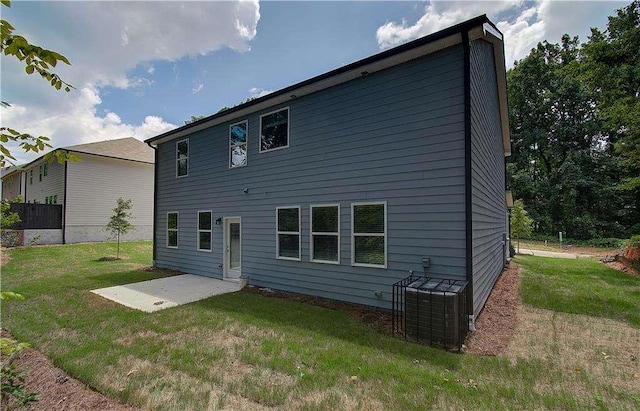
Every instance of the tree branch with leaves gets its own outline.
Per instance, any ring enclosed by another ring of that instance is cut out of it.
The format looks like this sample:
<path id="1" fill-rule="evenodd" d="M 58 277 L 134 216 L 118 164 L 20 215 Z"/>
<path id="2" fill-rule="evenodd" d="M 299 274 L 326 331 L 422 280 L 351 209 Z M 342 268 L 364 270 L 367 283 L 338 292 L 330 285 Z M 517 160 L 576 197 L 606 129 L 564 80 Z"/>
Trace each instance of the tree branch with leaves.
<path id="1" fill-rule="evenodd" d="M 57 74 L 53 70 L 60 62 L 68 65 L 72 65 L 65 56 L 54 51 L 32 44 L 24 37 L 14 33 L 15 28 L 6 19 L 0 19 L 0 54 L 4 56 L 11 56 L 24 63 L 25 72 L 29 75 L 37 73 L 54 88 L 58 90 L 71 91 L 74 87 L 65 81 Z M 17 160 L 6 145 L 10 143 L 17 143 L 23 151 L 37 153 L 52 147 L 49 143 L 49 138 L 45 136 L 35 136 L 21 132 L 10 127 L 2 126 L 0 130 L 0 167 L 5 167 L 8 163 L 14 166 Z M 6 7 L 11 7 L 10 0 L 1 0 L 1 4 Z M 0 101 L 1 106 L 6 108 L 11 106 L 7 101 Z M 53 161 L 53 156 L 48 160 Z"/>

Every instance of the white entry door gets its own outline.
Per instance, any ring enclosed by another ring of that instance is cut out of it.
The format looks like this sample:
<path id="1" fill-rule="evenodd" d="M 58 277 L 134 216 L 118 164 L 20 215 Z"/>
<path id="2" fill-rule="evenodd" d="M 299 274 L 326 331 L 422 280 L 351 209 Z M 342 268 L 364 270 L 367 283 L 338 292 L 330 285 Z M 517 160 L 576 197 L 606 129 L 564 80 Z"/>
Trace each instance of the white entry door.
<path id="1" fill-rule="evenodd" d="M 224 279 L 238 279 L 241 274 L 241 217 L 226 217 L 224 220 Z"/>

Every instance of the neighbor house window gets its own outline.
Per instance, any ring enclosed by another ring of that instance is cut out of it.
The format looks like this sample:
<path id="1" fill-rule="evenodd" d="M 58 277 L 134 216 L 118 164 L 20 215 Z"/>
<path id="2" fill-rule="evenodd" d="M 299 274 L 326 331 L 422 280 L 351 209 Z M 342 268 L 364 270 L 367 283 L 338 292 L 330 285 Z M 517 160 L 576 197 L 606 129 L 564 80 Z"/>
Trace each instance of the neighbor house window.
<path id="1" fill-rule="evenodd" d="M 246 121 L 230 125 L 230 138 L 229 142 L 230 146 L 230 168 L 245 166 L 247 163 L 247 144 L 248 122 Z"/>
<path id="2" fill-rule="evenodd" d="M 289 107 L 260 116 L 260 152 L 263 152 L 288 147 L 289 143 Z"/>
<path id="3" fill-rule="evenodd" d="M 29 184 L 32 185 L 33 181 L 33 169 L 31 169 L 29 175 Z"/>
<path id="4" fill-rule="evenodd" d="M 43 167 L 41 164 L 39 167 L 39 181 L 42 181 L 43 173 Z"/>
<path id="5" fill-rule="evenodd" d="M 47 176 L 48 174 L 48 164 L 46 163 L 44 164 L 43 165 L 43 176 Z"/>
<path id="6" fill-rule="evenodd" d="M 177 162 L 176 167 L 177 177 L 188 176 L 189 145 L 189 140 L 185 139 L 176 143 L 176 160 Z"/>
<path id="7" fill-rule="evenodd" d="M 276 246 L 277 258 L 295 260 L 300 260 L 300 207 L 277 207 L 277 242 Z"/>
<path id="8" fill-rule="evenodd" d="M 178 248 L 178 227 L 179 229 L 178 220 L 178 212 L 168 212 L 167 215 L 167 248 Z"/>
<path id="9" fill-rule="evenodd" d="M 332 263 L 339 263 L 339 205 L 319 205 L 315 206 L 311 206 L 311 239 L 310 243 L 311 257 L 311 261 L 315 262 Z"/>
<path id="10" fill-rule="evenodd" d="M 378 203 L 358 203 L 352 204 L 352 265 L 386 268 L 386 202 L 380 202 Z"/>
<path id="11" fill-rule="evenodd" d="M 212 211 L 198 211 L 198 235 L 197 242 L 199 251 L 212 251 Z"/>

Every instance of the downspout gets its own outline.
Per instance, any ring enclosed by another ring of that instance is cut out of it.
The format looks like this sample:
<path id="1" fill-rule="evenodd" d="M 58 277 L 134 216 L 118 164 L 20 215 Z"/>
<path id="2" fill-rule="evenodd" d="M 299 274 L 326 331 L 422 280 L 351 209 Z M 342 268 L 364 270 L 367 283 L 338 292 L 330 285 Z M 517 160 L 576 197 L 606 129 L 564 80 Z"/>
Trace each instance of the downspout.
<path id="1" fill-rule="evenodd" d="M 474 330 L 474 319 L 473 272 L 473 244 L 472 237 L 473 233 L 472 214 L 472 164 L 471 151 L 472 147 L 471 134 L 471 113 L 470 76 L 470 49 L 468 29 L 465 28 L 461 34 L 462 39 L 464 66 L 464 95 L 465 149 L 465 205 L 466 271 L 466 277 L 468 284 L 467 299 L 470 330 Z"/>
<path id="2" fill-rule="evenodd" d="M 66 244 L 66 225 L 67 203 L 67 196 L 68 174 L 68 160 L 67 158 L 69 153 L 67 149 L 65 157 L 64 176 L 64 192 L 63 197 L 62 230 L 62 244 Z"/>
<path id="3" fill-rule="evenodd" d="M 157 240 L 157 199 L 158 165 L 158 152 L 157 147 L 155 147 L 149 142 L 146 143 L 154 150 L 154 176 L 153 199 L 153 232 L 152 267 L 156 267 L 156 262 L 157 252 L 156 248 Z"/>

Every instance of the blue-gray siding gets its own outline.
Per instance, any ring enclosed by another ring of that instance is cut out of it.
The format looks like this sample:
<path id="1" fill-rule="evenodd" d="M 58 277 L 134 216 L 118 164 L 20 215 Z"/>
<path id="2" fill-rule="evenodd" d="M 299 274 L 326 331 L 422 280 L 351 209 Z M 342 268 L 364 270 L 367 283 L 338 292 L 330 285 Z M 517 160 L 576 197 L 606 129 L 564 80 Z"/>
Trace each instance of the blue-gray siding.
<path id="1" fill-rule="evenodd" d="M 472 190 L 472 242 L 474 314 L 479 314 L 504 266 L 504 250 L 503 235 L 507 234 L 506 221 L 505 188 L 505 168 L 497 90 L 496 74 L 493 51 L 493 46 L 481 39 L 471 42 L 470 53 L 471 130 Z"/>
<path id="2" fill-rule="evenodd" d="M 288 148 L 265 153 L 258 153 L 260 115 L 278 108 L 274 107 L 189 135 L 189 176 L 175 178 L 176 139 L 159 145 L 158 152 L 156 265 L 196 274 L 222 278 L 223 225 L 213 226 L 213 253 L 196 252 L 196 219 L 198 210 L 213 210 L 213 219 L 230 216 L 242 216 L 242 273 L 251 277 L 252 284 L 376 306 L 391 308 L 391 284 L 413 272 L 422 272 L 421 257 L 432 257 L 430 275 L 465 279 L 464 79 L 462 46 L 456 46 L 349 82 L 290 101 L 290 139 Z M 387 201 L 388 269 L 351 267 L 351 202 Z M 309 262 L 309 205 L 340 203 L 340 266 Z M 276 206 L 301 206 L 301 262 L 276 259 Z M 246 119 L 248 123 L 248 166 L 228 170 L 229 124 Z M 179 249 L 166 249 L 166 214 L 171 211 L 179 211 Z M 374 291 L 382 291 L 382 298 L 375 298 Z"/>

